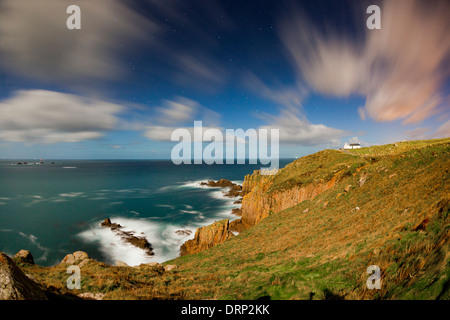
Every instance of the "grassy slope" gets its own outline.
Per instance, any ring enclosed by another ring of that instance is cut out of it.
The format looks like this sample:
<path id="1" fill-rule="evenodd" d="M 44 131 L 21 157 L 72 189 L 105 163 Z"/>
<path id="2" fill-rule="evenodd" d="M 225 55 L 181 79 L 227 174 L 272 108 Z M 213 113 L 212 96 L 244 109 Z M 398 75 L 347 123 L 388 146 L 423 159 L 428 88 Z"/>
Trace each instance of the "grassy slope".
<path id="1" fill-rule="evenodd" d="M 428 140 L 358 149 L 347 152 L 327 150 L 295 161 L 273 178 L 274 182 L 267 192 L 269 197 L 272 190 L 282 190 L 294 185 L 317 182 L 343 169 L 343 179 L 335 186 L 310 201 L 305 201 L 281 212 L 273 214 L 239 235 L 204 252 L 178 258 L 166 263 L 179 265 L 179 269 L 161 274 L 151 268 L 142 269 L 122 267 L 110 267 L 94 261 L 81 269 L 83 290 L 69 292 L 104 292 L 109 299 L 144 299 L 153 298 L 198 299 L 255 299 L 269 296 L 274 299 L 449 299 L 450 268 L 449 259 L 450 224 L 449 217 L 450 188 L 449 184 L 450 150 L 450 139 Z M 22 265 L 23 269 L 37 281 L 59 294 L 69 293 L 65 286 L 67 276 L 64 265 L 50 268 Z M 380 266 L 382 273 L 382 290 L 366 290 L 367 267 L 374 264 Z M 365 176 L 365 183 L 360 187 L 360 178 Z M 349 185 L 353 185 L 347 193 L 343 190 Z"/>

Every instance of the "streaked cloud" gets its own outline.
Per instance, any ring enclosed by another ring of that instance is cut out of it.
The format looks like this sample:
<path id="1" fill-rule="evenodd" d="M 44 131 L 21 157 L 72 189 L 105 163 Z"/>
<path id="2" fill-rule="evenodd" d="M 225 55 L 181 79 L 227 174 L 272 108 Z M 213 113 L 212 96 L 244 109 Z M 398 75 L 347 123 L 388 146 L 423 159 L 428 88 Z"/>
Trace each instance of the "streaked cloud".
<path id="1" fill-rule="evenodd" d="M 347 131 L 329 127 L 322 124 L 313 124 L 308 121 L 306 117 L 301 114 L 283 108 L 278 116 L 270 115 L 266 114 L 264 117 L 268 124 L 261 127 L 263 129 L 279 129 L 279 134 L 280 143 L 301 145 L 304 146 L 311 146 L 330 143 L 335 144 L 339 144 L 342 137 L 349 134 Z"/>
<path id="2" fill-rule="evenodd" d="M 172 132 L 179 128 L 183 128 L 189 131 L 193 135 L 193 127 L 194 121 L 201 120 L 204 126 L 203 129 L 206 130 L 210 128 L 218 128 L 221 116 L 219 113 L 202 106 L 196 101 L 183 97 L 177 97 L 173 100 L 164 100 L 162 107 L 156 108 L 156 113 L 154 121 L 142 126 L 143 135 L 151 140 L 160 141 L 171 141 Z"/>
<path id="3" fill-rule="evenodd" d="M 446 1 L 398 0 L 400 1 L 382 1 L 381 6 L 382 30 L 368 30 L 365 25 L 365 17 L 357 17 L 365 34 L 361 41 L 356 40 L 347 34 L 338 33 L 329 28 L 327 33 L 323 32 L 306 17 L 298 12 L 290 16 L 281 25 L 280 37 L 296 69 L 299 78 L 315 91 L 329 95 L 343 97 L 355 94 L 360 94 L 366 96 L 366 104 L 358 110 L 362 119 L 369 117 L 377 121 L 386 121 L 403 120 L 404 124 L 417 123 L 442 111 L 440 107 L 449 103 L 448 98 L 444 100 L 442 92 L 445 79 L 450 75 L 448 61 L 450 54 L 450 38 L 447 33 L 450 28 L 450 4 Z"/>
<path id="4" fill-rule="evenodd" d="M 302 103 L 309 93 L 308 89 L 304 86 L 298 84 L 294 86 L 288 86 L 280 84 L 276 86 L 269 86 L 251 72 L 247 72 L 243 80 L 244 85 L 252 91 L 264 98 L 275 103 L 279 106 L 279 114 L 275 115 L 267 113 L 262 113 L 257 116 L 265 123 L 260 129 L 279 129 L 279 134 L 280 143 L 291 144 L 295 144 L 305 146 L 312 146 L 329 143 L 336 144 L 340 144 L 340 138 L 348 134 L 347 131 L 330 127 L 323 124 L 314 124 L 310 122 L 304 114 Z"/>
<path id="5" fill-rule="evenodd" d="M 44 90 L 23 90 L 15 92 L 13 96 L 0 102 L 0 140 L 15 142 L 40 143 L 76 142 L 100 138 L 108 131 L 115 130 L 119 122 L 119 114 L 126 109 L 119 105 L 94 99 L 82 97 L 77 95 Z"/>
<path id="6" fill-rule="evenodd" d="M 119 55 L 128 50 L 135 41 L 148 41 L 152 35 L 158 32 L 158 28 L 156 24 L 129 8 L 124 2 L 117 0 L 111 0 L 106 4 L 102 1 L 78 0 L 75 4 L 81 7 L 81 30 L 68 30 L 66 26 L 66 19 L 70 16 L 65 12 L 70 2 L 58 0 L 42 0 L 38 1 L 18 0 L 2 0 L 0 4 L 0 53 L 2 64 L 12 72 L 28 77 L 44 81 L 75 85 L 80 85 L 80 81 L 108 79 L 113 80 L 123 73 L 124 69 L 119 60 Z"/>

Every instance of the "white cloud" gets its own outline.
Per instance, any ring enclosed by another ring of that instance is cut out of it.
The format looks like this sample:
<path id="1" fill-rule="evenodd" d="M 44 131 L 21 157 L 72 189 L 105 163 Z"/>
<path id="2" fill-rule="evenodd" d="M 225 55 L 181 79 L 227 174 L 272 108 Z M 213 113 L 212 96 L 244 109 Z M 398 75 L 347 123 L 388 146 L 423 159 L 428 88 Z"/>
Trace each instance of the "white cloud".
<path id="1" fill-rule="evenodd" d="M 366 105 L 358 110 L 362 119 L 369 117 L 377 121 L 392 121 L 402 119 L 406 123 L 417 123 L 439 112 L 438 107 L 449 102 L 443 98 L 442 93 L 444 81 L 450 74 L 450 69 L 447 64 L 450 53 L 450 38 L 447 33 L 450 28 L 450 3 L 442 1 L 397 0 L 399 1 L 382 1 L 381 6 L 381 30 L 370 30 L 365 27 L 366 16 L 355 19 L 366 32 L 362 41 L 353 40 L 347 35 L 331 31 L 326 34 L 322 32 L 305 16 L 297 13 L 282 23 L 280 36 L 295 67 L 299 78 L 304 80 L 312 88 L 318 92 L 335 96 L 348 96 L 352 94 L 361 94 L 366 96 Z M 360 12 L 365 14 L 365 10 L 360 6 Z"/>
<path id="2" fill-rule="evenodd" d="M 196 113 L 201 107 L 198 103 L 192 100 L 183 97 L 179 97 L 174 101 L 168 100 L 164 100 L 163 106 L 156 109 L 159 114 L 159 122 L 167 124 L 172 124 L 189 121 L 193 120 Z"/>
<path id="3" fill-rule="evenodd" d="M 122 73 L 123 69 L 118 60 L 118 54 L 129 48 L 134 41 L 148 39 L 150 35 L 158 32 L 158 27 L 153 23 L 127 7 L 124 3 L 118 0 L 111 0 L 106 4 L 102 1 L 79 0 L 75 3 L 81 8 L 81 30 L 68 30 L 66 26 L 66 19 L 70 16 L 66 12 L 67 7 L 74 3 L 58 0 L 41 0 L 37 1 L 21 0 L 2 0 L 0 4 L 0 56 L 4 65 L 12 71 L 21 75 L 42 80 L 80 85 L 80 80 L 95 79 L 113 79 Z"/>
<path id="4" fill-rule="evenodd" d="M 279 116 L 267 115 L 265 117 L 268 124 L 260 128 L 265 129 L 279 129 L 280 137 L 279 135 L 280 143 L 291 143 L 304 146 L 311 146 L 329 143 L 336 144 L 340 144 L 340 138 L 348 134 L 346 131 L 329 127 L 322 124 L 312 124 L 303 116 L 289 110 L 282 110 Z"/>
<path id="5" fill-rule="evenodd" d="M 436 129 L 434 133 L 432 135 L 433 138 L 445 138 L 450 137 L 450 120 L 447 120 L 446 122 Z"/>
<path id="6" fill-rule="evenodd" d="M 194 133 L 193 129 L 194 121 L 202 121 L 203 131 L 213 128 L 218 128 L 221 117 L 221 114 L 202 106 L 196 101 L 183 97 L 177 97 L 173 100 L 163 100 L 163 106 L 155 109 L 157 113 L 155 116 L 156 121 L 142 125 L 143 135 L 149 139 L 157 141 L 171 141 L 171 136 L 173 131 L 179 128 L 188 130 L 193 138 L 194 137 Z"/>
<path id="7" fill-rule="evenodd" d="M 106 131 L 115 129 L 119 121 L 118 114 L 125 109 L 121 106 L 111 103 L 70 94 L 43 90 L 22 90 L 17 92 L 10 98 L 0 102 L 0 140 L 15 142 L 44 143 L 73 142 L 101 138 Z"/>
<path id="8" fill-rule="evenodd" d="M 252 73 L 247 72 L 243 81 L 245 86 L 262 97 L 275 103 L 280 106 L 280 114 L 277 116 L 266 113 L 259 114 L 258 117 L 263 120 L 266 124 L 260 127 L 260 129 L 279 129 L 279 135 L 280 143 L 295 144 L 305 146 L 311 146 L 330 143 L 336 145 L 340 144 L 340 138 L 348 134 L 346 131 L 329 127 L 322 124 L 312 124 L 303 113 L 302 101 L 306 98 L 308 91 L 305 87 L 300 85 L 288 87 L 279 84 L 277 88 L 270 87 Z"/>

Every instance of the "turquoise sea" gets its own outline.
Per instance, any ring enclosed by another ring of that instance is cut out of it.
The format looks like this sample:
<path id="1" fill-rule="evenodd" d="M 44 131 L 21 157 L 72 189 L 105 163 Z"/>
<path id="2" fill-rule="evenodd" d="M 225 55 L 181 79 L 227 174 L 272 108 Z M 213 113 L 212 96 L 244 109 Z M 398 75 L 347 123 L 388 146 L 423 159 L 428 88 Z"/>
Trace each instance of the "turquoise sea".
<path id="1" fill-rule="evenodd" d="M 195 228 L 226 218 L 233 220 L 238 218 L 230 213 L 232 209 L 241 206 L 233 203 L 236 199 L 224 197 L 222 188 L 200 187 L 199 182 L 212 179 L 217 180 L 223 178 L 242 184 L 245 175 L 259 169 L 262 165 L 205 165 L 174 165 L 171 161 L 149 160 L 47 160 L 42 164 L 31 161 L 18 165 L 19 160 L 1 160 L 0 165 L 0 251 L 12 256 L 21 249 L 28 249 L 33 255 L 36 263 L 45 266 L 58 264 L 65 255 L 79 250 L 87 252 L 92 258 L 112 264 L 119 260 L 131 265 L 149 262 L 163 262 L 178 256 L 181 244 L 194 237 Z M 155 251 L 153 256 L 146 255 L 143 250 L 125 243 L 112 230 L 99 226 L 106 217 L 119 224 L 126 230 L 132 231 L 138 236 L 146 236 Z M 176 230 L 191 230 L 191 235 L 183 235 Z M 281 159 L 280 168 L 293 160 Z"/>

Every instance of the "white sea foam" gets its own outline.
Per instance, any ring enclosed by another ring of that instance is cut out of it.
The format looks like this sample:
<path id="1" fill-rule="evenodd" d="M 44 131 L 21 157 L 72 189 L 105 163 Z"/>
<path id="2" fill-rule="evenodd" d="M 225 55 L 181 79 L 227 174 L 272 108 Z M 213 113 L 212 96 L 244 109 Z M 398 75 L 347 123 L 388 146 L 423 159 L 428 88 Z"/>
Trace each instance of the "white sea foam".
<path id="1" fill-rule="evenodd" d="M 191 214 L 195 215 L 200 214 L 201 214 L 201 212 L 196 210 L 179 210 L 179 212 Z"/>
<path id="2" fill-rule="evenodd" d="M 78 167 L 70 166 L 65 166 L 67 167 L 63 167 L 61 168 L 68 169 L 75 169 Z"/>
<path id="3" fill-rule="evenodd" d="M 104 228 L 100 226 L 101 221 L 97 221 L 86 230 L 78 234 L 80 238 L 87 242 L 97 243 L 100 251 L 104 254 L 110 264 L 118 260 L 122 261 L 131 266 L 135 266 L 142 263 L 157 262 L 162 262 L 178 257 L 181 244 L 193 237 L 195 229 L 194 227 L 177 226 L 143 219 L 118 217 L 111 217 L 111 221 L 119 224 L 123 227 L 122 231 L 133 231 L 136 236 L 145 236 L 152 245 L 154 253 L 152 256 L 147 255 L 145 251 L 130 244 L 125 243 L 117 234 L 108 228 Z M 190 236 L 176 234 L 175 230 L 187 229 L 192 231 Z"/>
<path id="4" fill-rule="evenodd" d="M 155 262 L 164 262 L 179 256 L 179 250 L 181 245 L 194 237 L 196 228 L 208 225 L 218 220 L 225 219 L 236 220 L 238 217 L 231 213 L 232 208 L 239 208 L 241 205 L 232 203 L 240 197 L 224 197 L 224 188 L 220 187 L 212 187 L 200 185 L 201 181 L 208 181 L 204 179 L 196 181 L 189 181 L 173 186 L 169 186 L 161 188 L 157 191 L 166 191 L 170 189 L 191 188 L 198 188 L 205 189 L 205 197 L 209 196 L 223 201 L 223 205 L 219 205 L 216 212 L 211 216 L 205 216 L 203 212 L 196 210 L 190 205 L 184 204 L 184 210 L 177 210 L 178 213 L 185 213 L 193 216 L 194 220 L 185 225 L 177 225 L 166 222 L 171 218 L 168 216 L 163 217 L 129 218 L 119 216 L 111 217 L 111 221 L 119 224 L 123 227 L 122 231 L 133 231 L 136 236 L 145 236 L 152 245 L 154 254 L 153 256 L 148 256 L 145 251 L 141 249 L 126 243 L 113 231 L 108 228 L 104 228 L 100 226 L 101 221 L 97 221 L 91 225 L 88 229 L 78 234 L 80 238 L 87 242 L 96 243 L 109 264 L 114 263 L 118 260 L 122 261 L 131 266 L 135 266 L 142 263 Z M 176 209 L 174 205 L 168 204 L 157 204 L 156 207 L 168 208 L 172 210 Z M 191 234 L 176 233 L 177 230 L 189 230 Z M 129 189 L 124 189 L 118 192 L 129 193 Z M 114 202 L 110 204 L 121 204 L 121 202 Z M 130 211 L 130 213 L 139 214 L 135 211 Z"/>
<path id="5" fill-rule="evenodd" d="M 173 210 L 174 209 L 176 208 L 172 205 L 164 204 L 159 204 L 155 206 L 159 207 L 168 208 Z"/>
<path id="6" fill-rule="evenodd" d="M 76 197 L 81 196 L 85 193 L 83 192 L 70 192 L 68 193 L 63 193 L 59 194 L 59 196 L 64 197 L 68 197 L 72 198 Z"/>

